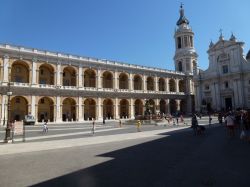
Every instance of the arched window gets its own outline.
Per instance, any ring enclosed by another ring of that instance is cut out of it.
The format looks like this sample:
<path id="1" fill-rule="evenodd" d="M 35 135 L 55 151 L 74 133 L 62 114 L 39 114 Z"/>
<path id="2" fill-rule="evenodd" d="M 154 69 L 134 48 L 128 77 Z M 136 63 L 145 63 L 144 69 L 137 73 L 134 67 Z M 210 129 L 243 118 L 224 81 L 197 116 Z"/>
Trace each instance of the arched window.
<path id="1" fill-rule="evenodd" d="M 182 72 L 183 71 L 182 62 L 180 60 L 178 63 L 178 71 Z"/>

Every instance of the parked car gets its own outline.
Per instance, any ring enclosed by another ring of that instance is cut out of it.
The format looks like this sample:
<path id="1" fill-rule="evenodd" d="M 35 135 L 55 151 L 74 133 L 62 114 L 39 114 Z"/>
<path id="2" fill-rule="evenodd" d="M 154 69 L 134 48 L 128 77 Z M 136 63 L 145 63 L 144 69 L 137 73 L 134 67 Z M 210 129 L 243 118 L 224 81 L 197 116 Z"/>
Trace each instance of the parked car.
<path id="1" fill-rule="evenodd" d="M 33 115 L 29 114 L 27 115 L 25 115 L 24 124 L 25 125 L 35 125 L 35 117 Z"/>

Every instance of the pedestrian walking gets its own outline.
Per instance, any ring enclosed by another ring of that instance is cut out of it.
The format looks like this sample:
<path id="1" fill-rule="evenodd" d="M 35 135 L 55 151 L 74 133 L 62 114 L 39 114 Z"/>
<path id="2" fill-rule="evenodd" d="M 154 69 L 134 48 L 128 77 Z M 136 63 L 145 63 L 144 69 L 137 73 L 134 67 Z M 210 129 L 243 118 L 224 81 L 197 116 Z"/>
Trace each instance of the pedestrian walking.
<path id="1" fill-rule="evenodd" d="M 209 115 L 209 126 L 211 126 L 211 124 L 212 118 L 210 114 Z"/>
<path id="2" fill-rule="evenodd" d="M 103 124 L 105 124 L 105 117 L 103 117 Z"/>
<path id="3" fill-rule="evenodd" d="M 221 126 L 223 121 L 221 111 L 218 115 L 218 120 L 220 124 Z"/>
<path id="4" fill-rule="evenodd" d="M 119 122 L 119 126 L 121 129 L 122 125 L 122 122 L 120 118 Z"/>
<path id="5" fill-rule="evenodd" d="M 48 131 L 47 120 L 46 120 L 43 125 L 43 133 L 48 133 Z"/>
<path id="6" fill-rule="evenodd" d="M 235 125 L 234 121 L 235 119 L 231 112 L 229 112 L 229 113 L 225 119 L 227 130 L 228 128 L 228 134 L 230 137 L 234 137 L 235 135 Z"/>
<path id="7" fill-rule="evenodd" d="M 199 134 L 197 132 L 198 125 L 198 121 L 197 118 L 195 114 L 193 114 L 191 121 L 191 128 L 193 128 L 194 135 L 195 135 Z"/>
<path id="8" fill-rule="evenodd" d="M 92 123 L 92 130 L 91 131 L 93 136 L 95 133 L 95 118 Z"/>
<path id="9" fill-rule="evenodd" d="M 140 132 L 141 130 L 141 121 L 139 120 L 138 119 L 136 124 L 137 128 L 137 132 Z"/>

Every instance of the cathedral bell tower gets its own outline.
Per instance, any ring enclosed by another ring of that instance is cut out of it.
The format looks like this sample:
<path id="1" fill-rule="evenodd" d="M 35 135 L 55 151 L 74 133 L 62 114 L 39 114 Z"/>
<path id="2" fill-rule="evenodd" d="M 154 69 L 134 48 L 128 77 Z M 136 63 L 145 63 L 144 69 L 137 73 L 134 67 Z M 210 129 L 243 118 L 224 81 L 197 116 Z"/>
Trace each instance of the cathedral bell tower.
<path id="1" fill-rule="evenodd" d="M 194 45 L 194 34 L 190 26 L 189 27 L 189 22 L 187 18 L 185 17 L 184 13 L 183 4 L 181 4 L 180 9 L 180 17 L 178 21 L 177 22 L 177 28 L 175 29 L 175 33 L 174 37 L 175 39 L 176 49 L 174 58 L 175 66 L 175 70 L 178 71 L 189 74 L 189 73 L 193 73 L 196 74 L 197 72 L 197 58 L 198 56 L 195 50 Z"/>

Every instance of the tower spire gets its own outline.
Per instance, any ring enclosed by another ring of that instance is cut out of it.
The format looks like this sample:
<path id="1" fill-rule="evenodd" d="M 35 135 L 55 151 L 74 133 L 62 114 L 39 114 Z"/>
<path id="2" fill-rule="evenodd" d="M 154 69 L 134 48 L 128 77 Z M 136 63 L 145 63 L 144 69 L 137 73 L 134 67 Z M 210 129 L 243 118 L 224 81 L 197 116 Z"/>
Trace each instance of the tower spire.
<path id="1" fill-rule="evenodd" d="M 181 3 L 180 8 L 180 12 L 179 10 L 180 14 L 180 17 L 178 21 L 177 22 L 177 26 L 179 26 L 183 24 L 183 23 L 188 24 L 189 24 L 189 22 L 187 18 L 186 18 L 184 14 L 184 10 L 183 5 L 185 4 Z"/>

